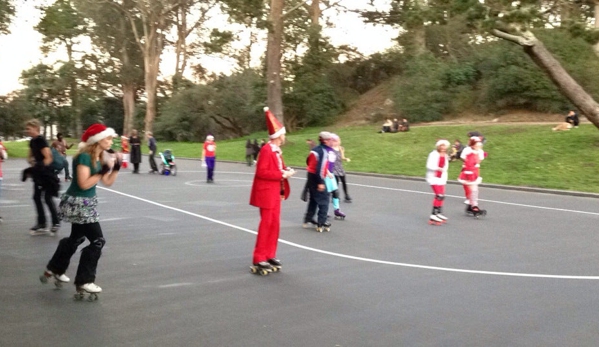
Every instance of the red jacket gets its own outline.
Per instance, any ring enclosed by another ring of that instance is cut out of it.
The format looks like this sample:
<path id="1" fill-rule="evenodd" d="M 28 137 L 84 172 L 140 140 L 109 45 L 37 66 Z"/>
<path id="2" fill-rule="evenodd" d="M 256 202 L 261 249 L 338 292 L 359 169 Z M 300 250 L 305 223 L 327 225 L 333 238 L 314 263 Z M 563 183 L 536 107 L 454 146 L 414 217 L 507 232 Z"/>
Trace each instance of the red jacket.
<path id="1" fill-rule="evenodd" d="M 283 179 L 283 171 L 286 167 L 280 154 L 278 147 L 268 143 L 260 151 L 258 158 L 256 170 L 251 192 L 250 201 L 250 205 L 262 208 L 273 208 L 282 201 L 282 196 L 285 200 L 289 195 L 290 191 L 288 181 Z"/>

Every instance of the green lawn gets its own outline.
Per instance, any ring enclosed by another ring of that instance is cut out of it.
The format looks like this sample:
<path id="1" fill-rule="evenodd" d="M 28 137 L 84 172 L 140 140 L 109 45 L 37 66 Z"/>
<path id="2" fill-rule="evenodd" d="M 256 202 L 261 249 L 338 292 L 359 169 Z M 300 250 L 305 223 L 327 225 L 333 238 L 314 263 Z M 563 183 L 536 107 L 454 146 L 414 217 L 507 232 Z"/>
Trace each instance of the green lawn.
<path id="1" fill-rule="evenodd" d="M 428 153 L 434 149 L 434 144 L 438 138 L 445 138 L 453 142 L 457 137 L 465 143 L 467 131 L 478 130 L 488 138 L 485 148 L 489 157 L 480 165 L 484 183 L 490 183 L 580 191 L 599 193 L 599 131 L 594 126 L 586 124 L 567 132 L 552 132 L 550 125 L 510 125 L 444 126 L 427 126 L 413 127 L 409 133 L 379 134 L 376 126 L 354 127 L 330 129 L 340 135 L 347 155 L 352 161 L 344 164 L 347 171 L 392 174 L 423 177 L 425 172 L 425 164 Z M 288 134 L 287 143 L 283 148 L 285 162 L 290 166 L 303 168 L 308 150 L 305 140 L 309 138 L 316 139 L 319 129 L 312 128 Z M 223 160 L 244 161 L 246 138 L 217 142 L 217 158 Z M 202 143 L 158 142 L 159 150 L 169 148 L 178 157 L 200 158 Z M 15 143 L 6 142 L 9 154 L 14 157 L 26 155 L 27 142 Z M 461 167 L 461 162 L 451 162 L 449 173 L 450 179 L 456 179 Z M 268 137 L 265 131 L 248 137 L 260 139 Z M 76 153 L 72 148 L 69 153 Z"/>

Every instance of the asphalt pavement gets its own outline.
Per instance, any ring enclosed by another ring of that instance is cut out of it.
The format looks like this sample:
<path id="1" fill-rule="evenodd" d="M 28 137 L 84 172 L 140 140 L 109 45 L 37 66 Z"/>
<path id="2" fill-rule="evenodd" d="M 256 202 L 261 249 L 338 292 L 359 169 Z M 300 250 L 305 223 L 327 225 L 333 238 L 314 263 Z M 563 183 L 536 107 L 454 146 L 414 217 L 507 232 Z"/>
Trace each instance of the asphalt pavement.
<path id="1" fill-rule="evenodd" d="M 598 246 L 599 199 L 490 188 L 481 188 L 481 205 L 489 214 L 477 220 L 465 215 L 462 187 L 449 184 L 444 212 L 450 221 L 442 226 L 428 226 L 433 194 L 426 182 L 348 175 L 351 204 L 342 202 L 342 210 L 349 216 L 343 221 L 334 220 L 331 233 L 319 233 L 301 227 L 306 204 L 298 198 L 306 178 L 302 170 L 291 180 L 292 194 L 282 207 L 281 237 L 277 256 L 283 261 L 283 272 L 263 277 L 249 273 L 259 216 L 258 209 L 248 204 L 254 168 L 239 164 L 217 162 L 214 184 L 207 184 L 205 172 L 198 161 L 178 160 L 178 176 L 162 176 L 123 170 L 114 186 L 98 189 L 102 227 L 107 243 L 99 263 L 96 283 L 104 289 L 97 302 L 74 302 L 72 283 L 59 290 L 38 280 L 60 239 L 69 235 L 70 224 L 63 224 L 58 237 L 30 236 L 28 230 L 35 222 L 32 183 L 18 180 L 25 161 L 14 159 L 4 162 L 0 214 L 5 221 L 0 226 L 0 346 L 344 346 L 595 346 L 599 344 L 599 259 Z M 77 252 L 66 275 L 73 279 L 80 256 Z M 146 158 L 142 168 L 149 170 Z"/>

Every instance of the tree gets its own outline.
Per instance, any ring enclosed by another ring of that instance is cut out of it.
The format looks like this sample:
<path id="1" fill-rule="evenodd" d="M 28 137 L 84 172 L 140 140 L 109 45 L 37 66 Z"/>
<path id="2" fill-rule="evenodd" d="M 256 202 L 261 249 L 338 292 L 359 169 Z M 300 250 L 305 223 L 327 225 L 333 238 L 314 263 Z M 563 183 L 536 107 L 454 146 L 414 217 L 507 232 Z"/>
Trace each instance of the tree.
<path id="1" fill-rule="evenodd" d="M 61 78 L 60 74 L 51 67 L 43 64 L 39 64 L 27 70 L 22 72 L 21 77 L 22 84 L 26 87 L 23 92 L 24 97 L 28 102 L 28 112 L 41 120 L 44 125 L 50 125 L 55 124 L 58 114 L 58 109 L 66 104 L 68 85 L 68 80 Z"/>
<path id="2" fill-rule="evenodd" d="M 72 75 L 67 76 L 70 88 L 69 95 L 72 108 L 74 112 L 75 120 L 74 134 L 78 137 L 82 134 L 82 128 L 78 106 L 79 103 L 78 94 L 77 72 L 75 67 L 74 50 L 76 45 L 80 43 L 81 36 L 86 34 L 86 28 L 83 19 L 80 15 L 73 7 L 70 0 L 56 0 L 52 5 L 42 8 L 43 17 L 35 28 L 39 32 L 43 35 L 43 41 L 42 52 L 47 53 L 51 50 L 56 50 L 58 45 L 64 45 L 67 54 L 70 74 Z"/>
<path id="3" fill-rule="evenodd" d="M 482 4 L 478 5 L 478 16 L 474 16 L 492 35 L 516 44 L 520 45 L 533 62 L 542 69 L 560 90 L 595 126 L 599 129 L 599 105 L 570 75 L 556 58 L 546 49 L 544 45 L 533 33 L 534 28 L 543 25 L 551 20 L 542 10 L 540 0 L 518 6 L 514 3 L 506 1 L 492 6 Z M 481 11 L 487 11 L 492 15 L 480 16 Z"/>
<path id="4" fill-rule="evenodd" d="M 429 10 L 426 17 L 431 22 L 445 24 L 447 19 L 460 15 L 464 16 L 469 25 L 471 35 L 478 39 L 483 35 L 490 35 L 518 44 L 537 66 L 541 68 L 560 90 L 595 126 L 599 128 L 599 104 L 576 82 L 533 33 L 535 29 L 562 24 L 573 32 L 587 37 L 589 41 L 594 44 L 599 41 L 599 37 L 596 30 L 590 28 L 588 18 L 595 3 L 588 0 L 526 0 L 522 1 L 500 0 L 487 1 L 471 0 L 434 0 L 427 2 Z M 393 10 L 410 1 L 392 0 L 392 10 L 387 12 L 371 12 L 364 15 L 369 21 L 378 20 L 385 23 L 404 24 L 408 22 L 399 19 L 414 16 L 418 13 L 411 10 L 404 13 L 393 12 Z"/>
<path id="5" fill-rule="evenodd" d="M 10 32 L 8 28 L 12 21 L 12 19 L 15 13 L 15 9 L 13 4 L 11 0 L 0 0 L 0 35 L 4 34 L 8 34 Z"/>
<path id="6" fill-rule="evenodd" d="M 80 13 L 93 22 L 93 24 L 88 32 L 95 46 L 114 61 L 114 68 L 106 71 L 114 71 L 113 76 L 103 76 L 108 78 L 113 77 L 113 83 L 119 85 L 122 93 L 122 102 L 124 114 L 122 128 L 124 134 L 130 134 L 133 129 L 137 94 L 144 84 L 143 75 L 143 56 L 135 37 L 127 11 L 131 10 L 134 5 L 133 0 L 117 0 L 110 3 L 93 0 L 74 0 L 76 7 Z M 141 30 L 140 22 L 134 24 Z"/>
<path id="7" fill-rule="evenodd" d="M 133 2 L 133 7 L 129 8 L 121 7 L 129 19 L 137 43 L 143 55 L 144 61 L 144 74 L 146 98 L 146 115 L 144 121 L 144 131 L 147 133 L 152 131 L 157 112 L 157 97 L 159 66 L 162 53 L 166 43 L 165 39 L 165 35 L 167 31 L 172 24 L 172 18 L 181 4 L 180 0 L 138 0 Z M 137 27 L 138 20 L 141 21 L 141 32 Z"/>

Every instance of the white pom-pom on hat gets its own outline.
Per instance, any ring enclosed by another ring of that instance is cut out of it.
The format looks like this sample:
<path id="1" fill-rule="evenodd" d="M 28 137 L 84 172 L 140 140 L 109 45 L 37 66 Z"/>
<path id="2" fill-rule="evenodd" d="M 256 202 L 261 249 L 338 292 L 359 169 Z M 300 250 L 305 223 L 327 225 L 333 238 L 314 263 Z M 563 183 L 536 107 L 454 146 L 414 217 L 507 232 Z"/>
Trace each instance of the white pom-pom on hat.
<path id="1" fill-rule="evenodd" d="M 447 147 L 451 146 L 450 145 L 449 141 L 444 139 L 441 139 L 436 142 L 435 147 L 440 147 L 438 146 L 445 145 Z"/>

